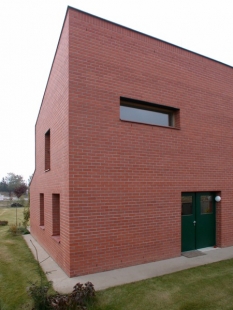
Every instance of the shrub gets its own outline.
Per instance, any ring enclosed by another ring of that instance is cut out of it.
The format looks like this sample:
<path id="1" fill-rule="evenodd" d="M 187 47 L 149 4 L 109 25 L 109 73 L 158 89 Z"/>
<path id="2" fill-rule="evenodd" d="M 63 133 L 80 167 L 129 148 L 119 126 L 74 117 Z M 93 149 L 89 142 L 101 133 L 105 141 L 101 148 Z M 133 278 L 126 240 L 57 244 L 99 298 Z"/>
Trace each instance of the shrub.
<path id="1" fill-rule="evenodd" d="M 48 291 L 51 286 L 51 282 L 48 282 L 47 285 L 39 285 L 39 286 L 34 283 L 27 289 L 29 296 L 33 299 L 34 305 L 34 310 L 44 310 L 51 309 L 48 297 Z"/>
<path id="2" fill-rule="evenodd" d="M 11 224 L 9 230 L 12 234 L 13 235 L 20 235 L 29 234 L 29 231 L 23 226 L 21 226 L 20 222 L 18 226 L 15 224 Z"/>
<path id="3" fill-rule="evenodd" d="M 63 295 L 58 293 L 55 295 L 48 296 L 48 291 L 51 286 L 51 282 L 48 282 L 48 285 L 41 284 L 40 286 L 33 284 L 28 288 L 28 294 L 32 297 L 34 304 L 34 310 L 46 309 L 44 310 L 50 309 L 65 310 L 63 309 L 76 310 L 86 310 L 88 302 L 95 296 L 95 292 L 94 285 L 90 282 L 83 284 L 77 283 L 74 287 L 72 293 L 67 295 Z"/>
<path id="4" fill-rule="evenodd" d="M 73 310 L 74 309 L 83 310 L 87 309 L 86 306 L 89 301 L 95 296 L 95 292 L 94 285 L 90 282 L 88 282 L 84 284 L 78 283 L 75 285 L 71 294 L 65 295 L 58 294 L 49 298 L 52 309 L 56 309 L 60 310 L 67 309 Z"/>
<path id="5" fill-rule="evenodd" d="M 55 295 L 48 295 L 48 291 L 51 286 L 52 282 L 48 282 L 44 285 L 42 278 L 42 271 L 40 267 L 40 263 L 38 259 L 38 253 L 37 249 L 31 240 L 30 240 L 36 252 L 36 258 L 38 267 L 38 271 L 40 275 L 40 285 L 33 284 L 27 289 L 28 293 L 32 298 L 34 302 L 34 310 L 43 310 L 52 309 L 63 310 L 67 309 L 72 310 L 86 310 L 87 303 L 90 303 L 95 296 L 95 292 L 94 285 L 90 282 L 83 284 L 77 283 L 73 288 L 72 294 L 64 295 L 58 293 Z"/>
<path id="6" fill-rule="evenodd" d="M 18 234 L 21 235 L 30 234 L 30 233 L 26 227 L 22 226 L 18 226 L 17 231 Z"/>
<path id="7" fill-rule="evenodd" d="M 16 235 L 17 233 L 17 226 L 15 224 L 11 224 L 9 230 L 13 235 Z"/>
<path id="8" fill-rule="evenodd" d="M 15 202 L 17 203 L 13 203 L 12 202 L 11 207 L 22 207 L 24 206 L 20 203 L 19 203 Z"/>
<path id="9" fill-rule="evenodd" d="M 0 221 L 0 226 L 7 226 L 8 225 L 8 221 Z"/>
<path id="10" fill-rule="evenodd" d="M 26 229 L 28 225 L 30 217 L 30 211 L 29 207 L 25 207 L 23 213 L 24 218 L 23 223 L 24 228 Z"/>

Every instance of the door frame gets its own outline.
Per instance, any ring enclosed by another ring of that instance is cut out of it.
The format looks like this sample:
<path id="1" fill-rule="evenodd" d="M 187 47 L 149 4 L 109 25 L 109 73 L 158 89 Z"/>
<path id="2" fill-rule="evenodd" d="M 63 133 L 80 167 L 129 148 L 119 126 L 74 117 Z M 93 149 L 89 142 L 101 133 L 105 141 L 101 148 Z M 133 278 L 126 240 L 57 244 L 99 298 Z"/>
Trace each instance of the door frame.
<path id="1" fill-rule="evenodd" d="M 204 246 L 200 247 L 201 240 L 197 238 L 199 238 L 198 234 L 200 234 L 201 230 L 205 231 L 203 224 L 200 220 L 201 219 L 203 220 L 206 215 L 207 222 L 208 221 L 210 222 L 211 230 L 213 230 L 213 245 L 206 245 L 207 246 L 216 246 L 216 213 L 215 192 L 209 192 L 205 191 L 201 192 L 181 192 L 181 209 L 182 207 L 182 197 L 188 196 L 192 196 L 192 214 L 186 215 L 182 215 L 182 209 L 181 212 L 181 252 L 187 251 L 196 250 L 196 249 L 206 247 Z M 209 214 L 201 214 L 201 206 L 200 199 L 201 195 L 207 195 L 212 197 L 212 204 L 213 212 Z M 199 223 L 196 221 L 199 216 Z M 203 226 L 198 227 L 199 224 Z M 212 219 L 210 218 L 212 214 Z M 194 222 L 195 220 L 195 224 L 193 224 Z"/>

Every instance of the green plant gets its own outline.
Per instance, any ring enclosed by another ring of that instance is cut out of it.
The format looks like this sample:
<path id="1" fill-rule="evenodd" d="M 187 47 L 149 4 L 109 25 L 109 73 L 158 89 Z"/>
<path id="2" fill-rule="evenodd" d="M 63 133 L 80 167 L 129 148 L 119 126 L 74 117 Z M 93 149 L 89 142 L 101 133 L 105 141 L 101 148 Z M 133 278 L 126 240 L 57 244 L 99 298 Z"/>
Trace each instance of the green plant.
<path id="1" fill-rule="evenodd" d="M 20 225 L 22 224 L 20 223 L 19 222 L 18 226 L 15 224 L 11 224 L 9 228 L 9 232 L 10 231 L 12 235 L 16 236 L 17 235 L 21 235 L 28 234 L 29 232 L 26 227 Z"/>
<path id="2" fill-rule="evenodd" d="M 32 309 L 39 310 L 44 310 L 51 309 L 50 303 L 48 297 L 48 291 L 51 286 L 51 282 L 48 282 L 45 284 L 40 283 L 40 285 L 35 284 L 37 283 L 32 283 L 31 285 L 27 290 L 29 295 L 33 300 L 34 304 L 34 308 Z"/>
<path id="3" fill-rule="evenodd" d="M 9 228 L 9 231 L 13 234 L 11 235 L 16 235 L 17 233 L 17 228 L 16 224 L 11 224 Z"/>
<path id="4" fill-rule="evenodd" d="M 29 232 L 27 228 L 23 226 L 19 225 L 17 229 L 17 233 L 20 235 L 30 234 L 29 233 Z"/>
<path id="5" fill-rule="evenodd" d="M 24 216 L 23 223 L 23 227 L 26 229 L 28 225 L 30 217 L 30 211 L 29 207 L 25 207 L 23 213 L 23 218 Z"/>

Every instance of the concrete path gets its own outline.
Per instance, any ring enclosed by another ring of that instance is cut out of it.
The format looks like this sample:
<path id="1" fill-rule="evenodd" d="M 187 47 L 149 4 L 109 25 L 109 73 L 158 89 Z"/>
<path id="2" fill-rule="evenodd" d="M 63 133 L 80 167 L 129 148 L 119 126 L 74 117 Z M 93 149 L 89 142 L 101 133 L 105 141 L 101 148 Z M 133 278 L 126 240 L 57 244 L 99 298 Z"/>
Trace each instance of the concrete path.
<path id="1" fill-rule="evenodd" d="M 65 273 L 48 254 L 37 242 L 30 234 L 28 235 L 23 235 L 25 240 L 35 257 L 36 257 L 36 252 L 31 242 L 32 241 L 36 248 L 38 253 L 39 260 L 43 269 L 47 276 L 48 280 L 53 281 L 53 286 L 55 290 L 61 293 L 68 293 L 72 291 L 74 285 L 79 282 L 82 283 L 89 281 L 93 283 L 96 290 L 100 290 L 115 286 L 138 281 L 175 272 L 178 271 L 219 261 L 233 258 L 233 247 L 223 248 L 216 248 L 218 249 L 211 248 L 201 249 L 206 255 L 189 258 L 182 256 L 175 258 L 140 265 L 92 274 L 70 278 Z"/>

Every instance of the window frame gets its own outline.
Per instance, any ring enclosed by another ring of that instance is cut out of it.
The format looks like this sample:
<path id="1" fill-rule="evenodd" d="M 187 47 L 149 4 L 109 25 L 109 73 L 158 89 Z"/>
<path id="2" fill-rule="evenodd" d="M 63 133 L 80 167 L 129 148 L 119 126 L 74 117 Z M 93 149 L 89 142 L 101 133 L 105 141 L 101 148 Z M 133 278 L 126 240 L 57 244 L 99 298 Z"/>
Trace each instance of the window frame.
<path id="1" fill-rule="evenodd" d="M 45 224 L 44 219 L 45 221 L 44 210 L 45 212 L 44 207 L 44 193 L 40 193 L 40 225 L 38 225 L 42 228 L 44 228 Z"/>
<path id="2" fill-rule="evenodd" d="M 51 169 L 51 132 L 49 128 L 45 134 L 45 172 L 50 171 Z"/>
<path id="3" fill-rule="evenodd" d="M 61 221 L 60 208 L 60 194 L 53 193 L 52 196 L 52 236 L 56 237 L 60 237 L 60 232 L 61 226 L 60 219 Z"/>
<path id="4" fill-rule="evenodd" d="M 122 121 L 131 122 L 150 125 L 153 126 L 159 126 L 171 128 L 177 128 L 179 124 L 178 120 L 176 116 L 179 115 L 179 109 L 174 107 L 166 106 L 158 104 L 143 101 L 139 100 L 122 97 L 120 97 L 120 120 Z M 167 115 L 168 117 L 168 124 L 166 125 L 159 124 L 137 120 L 130 119 L 126 119 L 128 118 L 121 115 L 121 107 L 126 107 L 134 109 L 139 109 L 139 110 L 155 112 Z"/>

